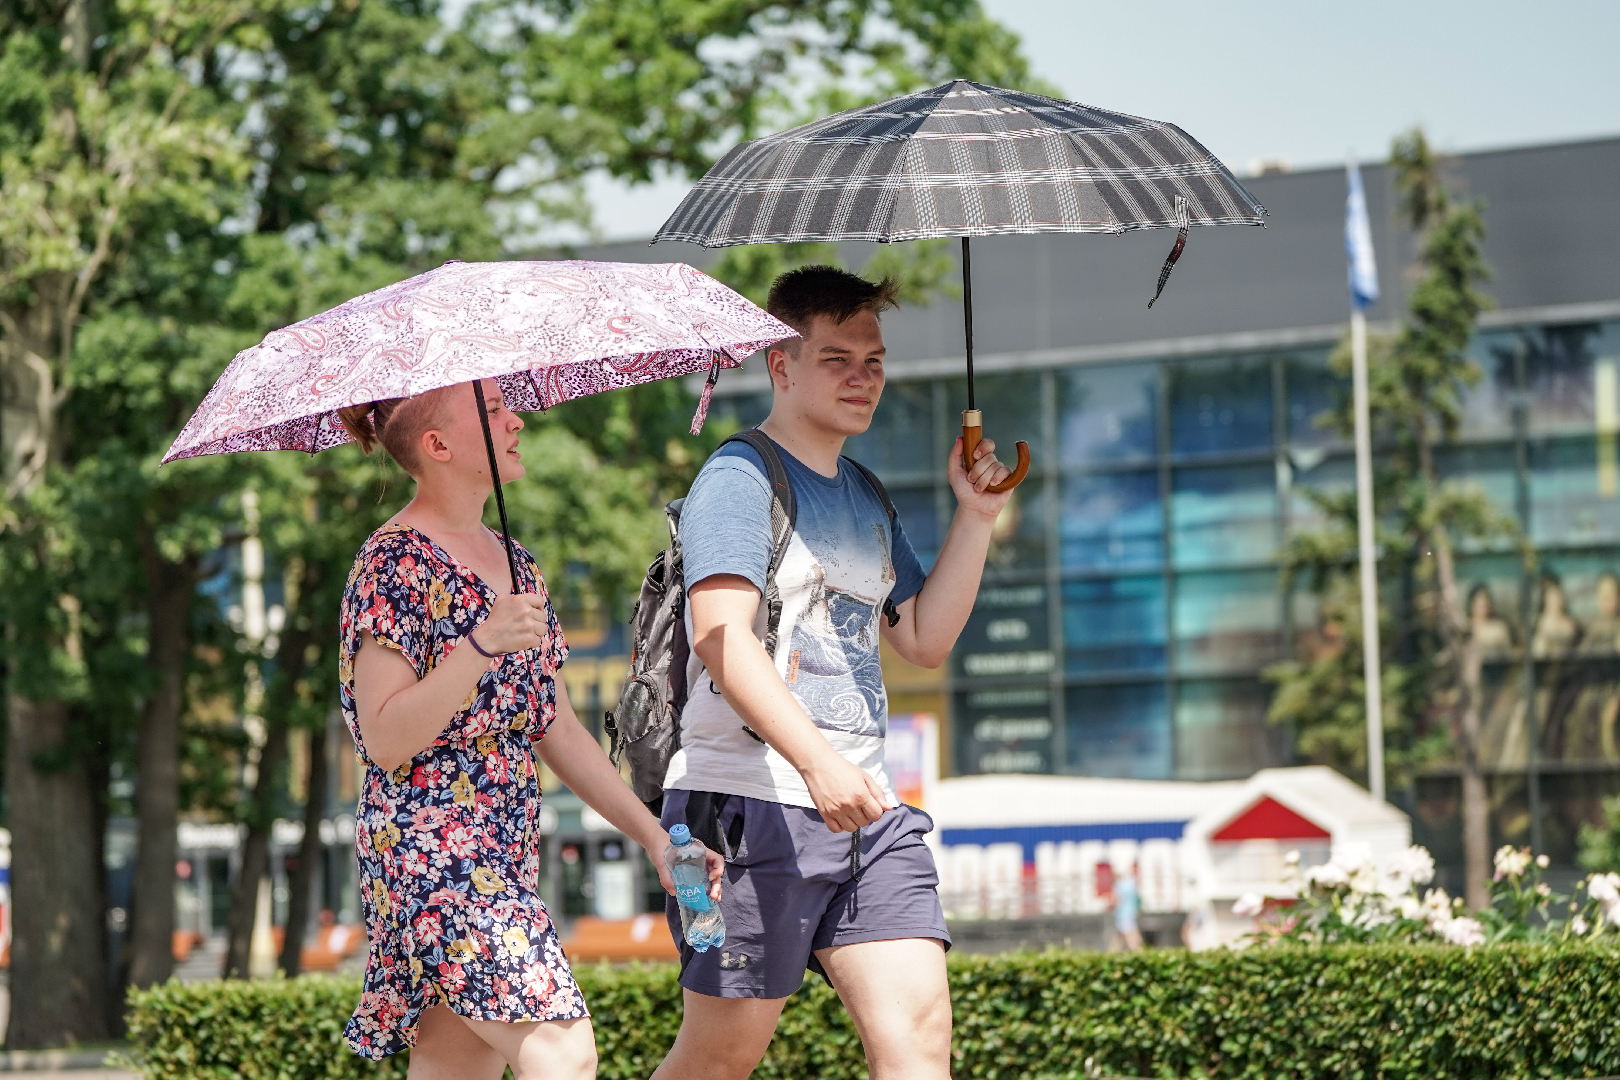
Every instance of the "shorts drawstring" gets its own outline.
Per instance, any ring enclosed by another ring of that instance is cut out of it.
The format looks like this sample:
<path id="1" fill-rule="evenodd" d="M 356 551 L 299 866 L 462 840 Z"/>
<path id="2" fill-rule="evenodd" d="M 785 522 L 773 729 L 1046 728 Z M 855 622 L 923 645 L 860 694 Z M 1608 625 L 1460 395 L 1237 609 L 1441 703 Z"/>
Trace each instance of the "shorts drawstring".
<path id="1" fill-rule="evenodd" d="M 852 880 L 858 880 L 861 870 L 861 830 L 858 826 L 852 835 L 849 858 Z"/>

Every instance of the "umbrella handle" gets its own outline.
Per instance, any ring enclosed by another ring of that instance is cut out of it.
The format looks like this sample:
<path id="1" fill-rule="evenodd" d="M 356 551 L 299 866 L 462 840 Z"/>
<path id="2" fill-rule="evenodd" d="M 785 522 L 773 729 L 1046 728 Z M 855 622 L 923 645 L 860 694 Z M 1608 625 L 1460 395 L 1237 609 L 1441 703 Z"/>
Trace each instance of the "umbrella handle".
<path id="1" fill-rule="evenodd" d="M 965 468 L 971 470 L 975 452 L 982 437 L 982 413 L 978 410 L 964 410 L 962 417 L 962 431 L 963 463 Z M 1016 444 L 1017 463 L 1011 475 L 985 490 L 992 493 L 1003 493 L 1016 487 L 1026 478 L 1030 465 L 1029 444 L 1020 439 Z"/>

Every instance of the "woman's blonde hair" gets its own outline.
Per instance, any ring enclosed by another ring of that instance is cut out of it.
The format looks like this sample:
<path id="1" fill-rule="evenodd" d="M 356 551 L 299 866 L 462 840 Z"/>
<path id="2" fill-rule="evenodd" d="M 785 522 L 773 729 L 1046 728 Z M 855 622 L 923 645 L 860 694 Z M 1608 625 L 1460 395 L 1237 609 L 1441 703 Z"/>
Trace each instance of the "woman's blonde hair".
<path id="1" fill-rule="evenodd" d="M 422 433 L 442 424 L 444 392 L 448 387 L 409 397 L 381 400 L 339 409 L 338 416 L 343 426 L 367 455 L 379 443 L 396 463 L 408 473 L 416 475 L 420 463 L 418 453 Z"/>

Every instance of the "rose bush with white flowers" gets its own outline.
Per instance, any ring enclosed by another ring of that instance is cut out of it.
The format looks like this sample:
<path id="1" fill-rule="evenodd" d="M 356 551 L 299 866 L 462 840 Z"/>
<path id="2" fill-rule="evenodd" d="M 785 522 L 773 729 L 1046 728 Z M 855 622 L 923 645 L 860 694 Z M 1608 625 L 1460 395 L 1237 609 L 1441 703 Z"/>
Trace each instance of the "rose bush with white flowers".
<path id="1" fill-rule="evenodd" d="M 1462 911 L 1463 899 L 1450 897 L 1442 888 L 1425 888 L 1434 878 L 1434 860 L 1425 848 L 1416 845 L 1377 861 L 1365 844 L 1342 845 L 1325 864 L 1301 869 L 1298 851 L 1286 856 L 1285 884 L 1293 895 L 1269 903 L 1257 894 L 1243 896 L 1233 907 L 1234 915 L 1258 917 L 1260 926 L 1252 940 L 1327 944 L 1365 942 L 1441 942 L 1462 947 L 1502 941 L 1537 941 L 1598 938 L 1611 931 L 1620 932 L 1620 873 L 1593 874 L 1577 885 L 1574 897 L 1557 894 L 1541 877 L 1549 862 L 1545 855 L 1532 856 L 1528 848 L 1503 847 L 1495 854 L 1490 906 L 1476 914 Z"/>

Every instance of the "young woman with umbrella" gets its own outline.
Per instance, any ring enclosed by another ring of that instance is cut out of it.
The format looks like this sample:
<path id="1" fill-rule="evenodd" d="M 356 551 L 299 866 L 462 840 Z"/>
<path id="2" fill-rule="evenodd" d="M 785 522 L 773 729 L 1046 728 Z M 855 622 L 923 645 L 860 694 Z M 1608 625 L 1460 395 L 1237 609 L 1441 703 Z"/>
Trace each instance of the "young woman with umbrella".
<path id="1" fill-rule="evenodd" d="M 355 829 L 369 948 L 364 991 L 344 1037 L 358 1053 L 375 1059 L 414 1046 L 409 1074 L 416 1080 L 500 1076 L 509 1065 L 518 1080 L 570 1080 L 594 1075 L 596 1058 L 589 1014 L 538 892 L 540 795 L 534 752 L 590 806 L 647 851 L 667 890 L 666 836 L 574 714 L 558 671 L 568 651 L 535 561 L 507 530 L 499 486 L 524 476 L 513 397 L 533 408 L 615 386 L 730 365 L 793 331 L 691 267 L 568 263 L 451 264 L 275 333 L 233 361 L 171 450 L 168 459 L 242 449 L 322 449 L 352 438 L 368 450 L 379 443 L 415 481 L 415 497 L 363 545 L 350 572 L 341 610 L 340 707 L 367 769 Z M 481 523 L 492 490 L 500 508 L 501 534 Z M 714 854 L 708 868 L 716 896 L 723 862 Z"/>

